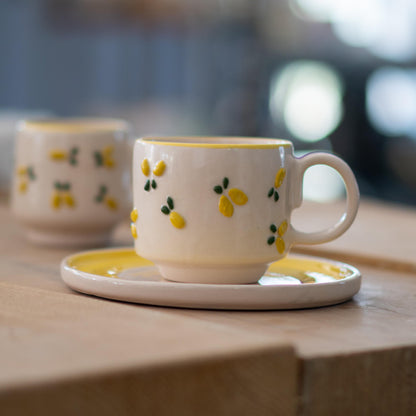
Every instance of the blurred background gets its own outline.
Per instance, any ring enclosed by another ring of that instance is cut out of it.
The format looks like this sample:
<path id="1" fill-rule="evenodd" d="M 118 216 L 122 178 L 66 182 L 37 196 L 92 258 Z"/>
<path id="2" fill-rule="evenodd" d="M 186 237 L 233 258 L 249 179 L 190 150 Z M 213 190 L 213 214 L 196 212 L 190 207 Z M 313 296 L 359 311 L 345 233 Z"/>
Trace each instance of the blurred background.
<path id="1" fill-rule="evenodd" d="M 357 176 L 362 195 L 416 206 L 416 2 L 412 0 L 78 0 L 0 0 L 0 189 L 7 190 L 13 166 L 13 140 L 15 124 L 20 118 L 54 116 L 108 116 L 125 118 L 131 122 L 137 135 L 234 135 L 278 137 L 292 139 L 299 154 L 312 150 L 326 150 L 336 153 L 348 162 Z M 337 199 L 343 192 L 342 182 L 330 168 L 314 167 L 307 172 L 305 193 L 307 198 L 322 201 Z"/>

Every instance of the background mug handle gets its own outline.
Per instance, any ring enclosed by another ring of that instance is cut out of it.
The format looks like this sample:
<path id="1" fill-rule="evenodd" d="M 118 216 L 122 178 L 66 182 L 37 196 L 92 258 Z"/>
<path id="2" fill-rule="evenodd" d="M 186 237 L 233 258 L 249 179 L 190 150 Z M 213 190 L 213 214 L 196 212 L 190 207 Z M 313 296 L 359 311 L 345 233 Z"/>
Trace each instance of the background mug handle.
<path id="1" fill-rule="evenodd" d="M 314 165 L 320 164 L 329 166 L 335 169 L 342 177 L 346 190 L 347 198 L 345 211 L 337 223 L 330 227 L 321 231 L 315 232 L 302 232 L 292 227 L 293 239 L 293 244 L 315 244 L 324 243 L 335 239 L 344 233 L 350 227 L 356 216 L 359 204 L 359 189 L 354 175 L 348 164 L 338 157 L 329 153 L 316 152 L 308 154 L 300 158 L 296 158 L 297 174 L 296 180 L 302 185 L 305 172 L 308 168 Z"/>

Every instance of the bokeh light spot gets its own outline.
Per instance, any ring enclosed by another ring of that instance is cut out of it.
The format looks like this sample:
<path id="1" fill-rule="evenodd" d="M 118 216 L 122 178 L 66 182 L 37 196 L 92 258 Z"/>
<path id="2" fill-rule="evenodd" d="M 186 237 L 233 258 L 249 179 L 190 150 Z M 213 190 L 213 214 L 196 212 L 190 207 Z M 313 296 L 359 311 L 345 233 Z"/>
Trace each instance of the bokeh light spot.
<path id="1" fill-rule="evenodd" d="M 272 81 L 269 104 L 271 115 L 276 123 L 283 121 L 290 133 L 299 139 L 308 142 L 315 142 L 329 135 L 338 125 L 341 119 L 343 110 L 342 99 L 343 87 L 339 75 L 329 66 L 323 63 L 308 61 L 298 61 L 288 65 L 275 75 Z"/>
<path id="2" fill-rule="evenodd" d="M 304 19 L 325 22 L 329 21 L 331 16 L 331 11 L 333 7 L 334 0 L 293 0 L 290 2 L 290 6 L 296 15 Z"/>
<path id="3" fill-rule="evenodd" d="M 383 134 L 393 136 L 405 135 L 416 136 L 416 76 L 413 71 L 390 67 L 384 67 L 374 72 L 369 79 L 366 88 L 366 107 L 369 118 L 375 129 Z"/>
<path id="4" fill-rule="evenodd" d="M 404 62 L 410 60 L 416 56 L 416 2 L 412 0 L 398 0 L 392 1 L 384 0 L 291 0 L 291 8 L 295 15 L 303 19 L 321 22 L 330 23 L 334 33 L 342 42 L 350 46 L 366 48 L 370 53 L 381 58 L 397 62 Z"/>

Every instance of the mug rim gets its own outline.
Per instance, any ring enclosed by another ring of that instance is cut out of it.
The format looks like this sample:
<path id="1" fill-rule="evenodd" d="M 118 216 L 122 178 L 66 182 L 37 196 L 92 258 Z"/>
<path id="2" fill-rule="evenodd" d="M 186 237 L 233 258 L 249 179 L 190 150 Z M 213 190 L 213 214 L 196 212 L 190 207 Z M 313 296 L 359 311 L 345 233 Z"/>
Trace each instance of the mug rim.
<path id="1" fill-rule="evenodd" d="M 29 119 L 21 120 L 18 124 L 18 131 L 29 131 L 47 133 L 82 133 L 109 132 L 123 130 L 129 130 L 129 123 L 122 119 L 101 117 L 67 117 L 50 118 Z"/>
<path id="2" fill-rule="evenodd" d="M 138 138 L 136 141 L 140 143 L 166 146 L 183 147 L 206 148 L 233 148 L 256 149 L 265 149 L 278 148 L 282 146 L 292 147 L 292 142 L 288 140 L 274 138 L 234 136 L 164 136 L 162 137 L 152 136 Z"/>

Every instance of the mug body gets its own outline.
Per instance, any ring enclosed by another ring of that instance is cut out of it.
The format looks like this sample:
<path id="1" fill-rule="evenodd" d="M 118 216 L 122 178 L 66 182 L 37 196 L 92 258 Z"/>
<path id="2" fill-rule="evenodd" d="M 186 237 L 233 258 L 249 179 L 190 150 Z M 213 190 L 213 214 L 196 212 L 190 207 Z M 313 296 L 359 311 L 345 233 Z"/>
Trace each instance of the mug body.
<path id="1" fill-rule="evenodd" d="M 104 244 L 108 241 L 114 227 L 128 211 L 131 180 L 130 175 L 130 158 L 128 150 L 129 127 L 124 121 L 108 119 L 52 119 L 41 121 L 27 121 L 20 124 L 17 132 L 15 154 L 15 170 L 12 188 L 12 209 L 16 218 L 22 225 L 30 240 L 43 244 L 63 246 L 90 246 Z"/>
<path id="2" fill-rule="evenodd" d="M 187 282 L 212 283 L 254 283 L 266 270 L 270 263 L 285 256 L 292 243 L 290 220 L 291 210 L 301 202 L 301 181 L 292 181 L 295 160 L 291 142 L 283 140 L 254 138 L 148 138 L 137 140 L 134 148 L 133 179 L 134 209 L 132 213 L 132 224 L 136 252 L 141 256 L 153 261 L 166 279 Z"/>

